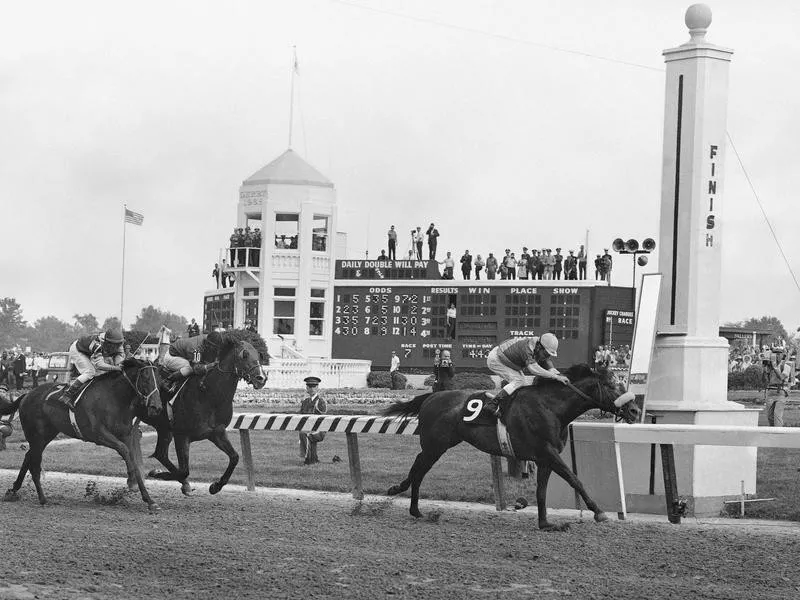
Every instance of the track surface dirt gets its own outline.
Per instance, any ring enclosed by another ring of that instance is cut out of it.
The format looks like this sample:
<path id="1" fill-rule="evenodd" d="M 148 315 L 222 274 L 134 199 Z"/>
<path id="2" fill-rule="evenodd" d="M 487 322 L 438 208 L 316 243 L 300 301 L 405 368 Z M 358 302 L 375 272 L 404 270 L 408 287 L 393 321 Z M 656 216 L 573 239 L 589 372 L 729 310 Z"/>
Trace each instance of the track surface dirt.
<path id="1" fill-rule="evenodd" d="M 359 504 L 345 495 L 277 490 L 247 493 L 234 488 L 213 496 L 199 483 L 192 497 L 182 498 L 175 484 L 148 482 L 163 511 L 151 516 L 137 493 L 109 505 L 123 481 L 93 476 L 69 476 L 49 472 L 43 482 L 51 504 L 39 506 L 30 479 L 22 488 L 19 501 L 0 504 L 0 533 L 3 543 L 0 577 L 0 599 L 172 598 L 370 598 L 556 598 L 623 599 L 700 598 L 795 599 L 800 597 L 800 576 L 795 562 L 800 554 L 800 529 L 775 526 L 706 525 L 689 520 L 678 526 L 662 522 L 618 521 L 596 524 L 590 519 L 558 516 L 553 520 L 572 523 L 567 533 L 548 533 L 537 531 L 534 507 L 515 513 L 442 502 L 421 502 L 425 517 L 416 521 L 407 514 L 408 498 L 369 498 Z M 5 470 L 0 477 L 3 492 L 12 479 Z"/>

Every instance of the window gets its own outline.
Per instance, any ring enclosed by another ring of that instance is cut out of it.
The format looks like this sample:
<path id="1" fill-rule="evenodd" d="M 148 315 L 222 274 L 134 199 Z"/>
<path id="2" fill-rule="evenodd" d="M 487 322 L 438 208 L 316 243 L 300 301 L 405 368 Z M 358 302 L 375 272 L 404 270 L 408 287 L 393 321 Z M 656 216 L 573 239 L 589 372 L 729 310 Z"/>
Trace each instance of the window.
<path id="1" fill-rule="evenodd" d="M 277 213 L 275 221 L 275 249 L 290 249 L 295 250 L 299 248 L 299 214 L 291 214 Z"/>
<path id="2" fill-rule="evenodd" d="M 311 296 L 310 307 L 309 336 L 322 336 L 324 331 L 325 289 L 311 289 Z"/>
<path id="3" fill-rule="evenodd" d="M 209 333 L 215 329 L 221 327 L 227 329 L 233 327 L 234 309 L 234 297 L 233 293 L 223 293 L 205 297 L 205 303 L 203 321 L 203 332 Z"/>
<path id="4" fill-rule="evenodd" d="M 323 216 L 315 215 L 313 220 L 312 239 L 312 250 L 315 251 L 325 252 L 327 248 L 328 230 L 328 221 L 329 217 Z"/>
<path id="5" fill-rule="evenodd" d="M 295 288 L 274 288 L 274 311 L 273 334 L 282 335 L 294 335 L 295 306 Z"/>

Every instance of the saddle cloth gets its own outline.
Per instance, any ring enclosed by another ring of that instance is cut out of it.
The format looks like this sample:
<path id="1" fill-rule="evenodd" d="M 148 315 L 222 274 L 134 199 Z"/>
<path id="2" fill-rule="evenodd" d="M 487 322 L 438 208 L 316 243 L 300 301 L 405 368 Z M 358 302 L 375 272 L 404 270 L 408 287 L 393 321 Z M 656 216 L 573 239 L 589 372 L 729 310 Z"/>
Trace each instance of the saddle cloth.
<path id="1" fill-rule="evenodd" d="M 483 410 L 485 403 L 491 397 L 485 392 L 478 392 L 469 396 L 462 411 L 461 418 L 464 423 L 473 426 L 490 426 L 496 428 L 498 441 L 502 455 L 511 458 L 515 458 L 515 454 L 511 442 L 504 420 L 511 402 L 513 401 L 514 394 L 500 400 L 501 418 L 499 419 L 493 414 Z"/>

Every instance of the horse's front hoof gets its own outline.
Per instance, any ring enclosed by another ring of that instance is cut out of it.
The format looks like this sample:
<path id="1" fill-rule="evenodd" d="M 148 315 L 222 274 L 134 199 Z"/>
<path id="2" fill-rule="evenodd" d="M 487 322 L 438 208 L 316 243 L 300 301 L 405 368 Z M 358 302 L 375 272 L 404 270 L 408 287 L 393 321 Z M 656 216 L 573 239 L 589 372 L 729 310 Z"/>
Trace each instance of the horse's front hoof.
<path id="1" fill-rule="evenodd" d="M 218 483 L 219 482 L 214 482 L 209 486 L 209 490 L 210 494 L 214 495 L 218 493 L 222 488 L 223 486 Z"/>
<path id="2" fill-rule="evenodd" d="M 609 519 L 605 512 L 602 511 L 598 511 L 594 516 L 594 520 L 599 523 L 608 521 Z"/>
<path id="3" fill-rule="evenodd" d="M 3 501 L 8 502 L 12 502 L 17 501 L 19 500 L 19 496 L 17 492 L 12 489 L 8 489 L 10 490 L 7 490 L 3 497 Z"/>
<path id="4" fill-rule="evenodd" d="M 153 469 L 148 472 L 146 476 L 149 478 L 154 478 L 158 477 L 161 472 L 157 469 Z"/>
<path id="5" fill-rule="evenodd" d="M 401 486 L 395 485 L 391 487 L 390 487 L 388 491 L 387 490 L 387 495 L 393 496 L 398 494 L 402 491 L 400 487 Z"/>
<path id="6" fill-rule="evenodd" d="M 40 495 L 39 500 L 40 505 L 44 506 L 45 505 L 48 503 L 47 498 L 43 496 L 41 496 Z"/>
<path id="7" fill-rule="evenodd" d="M 411 508 L 409 512 L 412 516 L 416 518 L 420 518 L 423 516 L 419 509 L 415 508 Z"/>
<path id="8" fill-rule="evenodd" d="M 155 503 L 152 503 L 148 505 L 149 513 L 152 514 L 157 514 L 161 512 L 161 509 L 159 505 Z"/>
<path id="9" fill-rule="evenodd" d="M 184 482 L 181 486 L 181 490 L 182 494 L 186 496 L 190 496 L 193 491 L 193 489 L 189 483 L 188 482 Z"/>

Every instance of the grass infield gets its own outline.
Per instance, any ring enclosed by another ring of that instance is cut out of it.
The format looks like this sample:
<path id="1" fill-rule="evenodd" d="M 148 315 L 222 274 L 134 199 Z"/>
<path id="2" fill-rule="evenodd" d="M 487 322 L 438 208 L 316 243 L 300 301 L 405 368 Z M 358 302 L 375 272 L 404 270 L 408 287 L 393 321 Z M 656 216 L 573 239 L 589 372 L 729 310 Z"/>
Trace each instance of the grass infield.
<path id="1" fill-rule="evenodd" d="M 256 482 L 258 486 L 350 492 L 350 479 L 345 435 L 329 434 L 319 446 L 320 464 L 304 467 L 298 453 L 298 435 L 294 432 L 252 432 L 251 437 Z M 489 457 L 464 443 L 448 451 L 426 477 L 421 489 L 421 498 L 493 504 Z M 776 501 L 750 504 L 746 510 L 746 517 L 800 521 L 800 506 L 796 501 L 800 494 L 800 450 L 763 448 L 758 451 L 757 497 L 775 497 Z M 419 449 L 418 436 L 364 435 L 358 436 L 364 491 L 369 494 L 381 494 L 405 477 Z M 125 476 L 124 463 L 114 451 L 90 444 L 76 442 L 49 446 L 45 453 L 42 466 L 47 470 L 115 476 Z M 191 444 L 190 479 L 200 493 L 207 493 L 198 482 L 212 482 L 221 475 L 227 464 L 227 457 L 208 441 Z M 7 440 L 7 450 L 0 453 L 0 468 L 17 470 L 22 462 L 26 446 L 17 421 L 14 433 Z M 510 499 L 523 494 L 531 500 L 536 493 L 533 480 L 509 480 L 507 484 Z M 151 429 L 145 427 L 142 445 L 146 469 L 161 467 L 148 455 L 154 450 L 155 438 Z M 381 406 L 332 406 L 330 412 L 341 414 L 375 414 Z M 786 426 L 800 426 L 800 406 L 794 402 L 800 399 L 799 393 L 787 406 L 785 416 Z M 296 406 L 257 406 L 236 407 L 238 412 L 295 412 Z M 731 392 L 730 399 L 757 407 L 761 399 L 759 392 Z M 246 485 L 246 474 L 241 461 L 231 479 L 231 483 Z M 235 447 L 240 450 L 238 433 L 232 431 L 231 438 Z M 759 419 L 760 426 L 767 424 L 763 409 Z M 9 481 L 0 483 L 0 491 L 11 486 Z M 333 461 L 337 455 L 342 461 Z"/>

